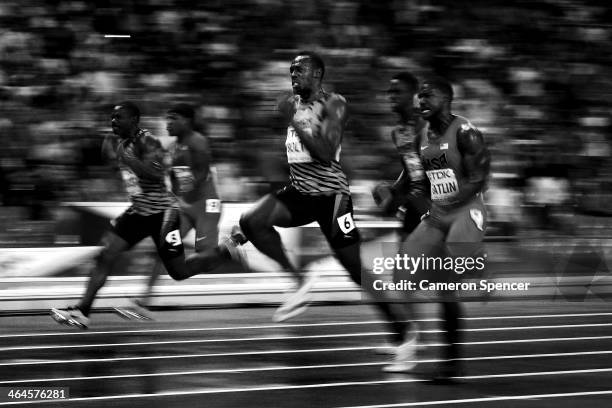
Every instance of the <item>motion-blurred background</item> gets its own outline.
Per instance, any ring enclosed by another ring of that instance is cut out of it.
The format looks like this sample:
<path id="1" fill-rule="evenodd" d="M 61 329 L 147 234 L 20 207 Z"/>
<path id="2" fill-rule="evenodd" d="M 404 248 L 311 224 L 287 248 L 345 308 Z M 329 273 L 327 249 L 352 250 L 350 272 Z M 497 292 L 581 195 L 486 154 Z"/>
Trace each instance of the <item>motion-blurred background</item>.
<path id="1" fill-rule="evenodd" d="M 493 152 L 493 175 L 487 199 L 493 221 L 490 235 L 548 234 L 605 235 L 612 215 L 610 141 L 612 10 L 602 1 L 563 0 L 516 1 L 476 0 L 465 4 L 454 1 L 400 0 L 363 1 L 359 0 L 230 0 L 201 2 L 184 0 L 4 1 L 0 5 L 0 246 L 42 246 L 80 243 L 80 239 L 59 225 L 74 216 L 63 203 L 127 201 L 119 176 L 101 158 L 100 147 L 105 133 L 109 132 L 109 112 L 114 103 L 128 98 L 143 108 L 142 126 L 167 139 L 163 114 L 169 104 L 179 101 L 197 104 L 200 124 L 212 142 L 222 197 L 227 202 L 251 202 L 287 179 L 283 125 L 274 116 L 274 102 L 280 91 L 290 90 L 288 64 L 298 49 L 312 49 L 321 53 L 327 63 L 326 88 L 345 95 L 351 107 L 351 121 L 343 143 L 343 161 L 356 195 L 357 213 L 362 217 L 379 217 L 368 192 L 372 184 L 397 177 L 401 168 L 388 134 L 394 122 L 386 97 L 389 78 L 402 69 L 421 75 L 433 72 L 451 79 L 456 89 L 455 112 L 466 116 L 483 131 Z M 129 34 L 132 38 L 105 38 L 104 34 Z"/>

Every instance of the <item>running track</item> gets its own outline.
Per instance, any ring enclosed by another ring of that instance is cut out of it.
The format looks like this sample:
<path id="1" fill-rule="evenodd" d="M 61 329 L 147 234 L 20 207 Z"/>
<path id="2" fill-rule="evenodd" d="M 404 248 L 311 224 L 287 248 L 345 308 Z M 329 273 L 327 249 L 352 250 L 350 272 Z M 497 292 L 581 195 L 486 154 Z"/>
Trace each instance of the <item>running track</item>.
<path id="1" fill-rule="evenodd" d="M 49 316 L 0 317 L 0 387 L 69 387 L 71 400 L 58 402 L 0 403 L 0 407 L 18 405 L 60 407 L 267 407 L 461 407 L 612 407 L 612 309 L 607 302 L 531 302 L 468 303 L 464 323 L 464 360 L 466 372 L 459 385 L 432 385 L 427 380 L 439 356 L 441 340 L 436 308 L 431 305 L 421 308 L 420 325 L 426 347 L 421 352 L 421 362 L 414 374 L 388 374 L 380 371 L 389 357 L 375 354 L 373 348 L 381 344 L 387 330 L 371 307 L 364 305 L 313 306 L 302 316 L 284 324 L 271 323 L 272 308 L 213 309 L 181 311 L 158 311 L 154 322 L 128 322 L 111 313 L 95 313 L 90 331 L 80 331 L 57 325 Z"/>

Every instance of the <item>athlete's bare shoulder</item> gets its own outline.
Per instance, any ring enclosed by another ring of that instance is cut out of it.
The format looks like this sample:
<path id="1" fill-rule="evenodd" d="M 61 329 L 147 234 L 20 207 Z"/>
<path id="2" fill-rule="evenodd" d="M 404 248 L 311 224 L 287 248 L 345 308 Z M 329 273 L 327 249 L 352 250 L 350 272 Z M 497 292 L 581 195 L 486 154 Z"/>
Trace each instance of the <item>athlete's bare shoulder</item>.
<path id="1" fill-rule="evenodd" d="M 298 96 L 291 93 L 287 92 L 280 95 L 277 101 L 276 107 L 278 112 L 285 118 L 289 118 L 295 113 L 295 109 L 296 103 L 298 99 Z"/>
<path id="2" fill-rule="evenodd" d="M 202 134 L 198 132 L 195 132 L 185 141 L 185 145 L 191 150 L 195 152 L 208 152 L 209 148 L 209 142 L 207 137 Z"/>
<path id="3" fill-rule="evenodd" d="M 337 121 L 342 122 L 346 121 L 347 117 L 347 102 L 345 98 L 341 95 L 336 93 L 330 93 L 327 97 L 325 101 L 325 109 L 327 117 Z"/>
<path id="4" fill-rule="evenodd" d="M 484 138 L 482 134 L 479 129 L 478 129 L 468 121 L 465 123 L 461 124 L 457 131 L 457 145 L 462 152 L 467 153 L 473 153 L 477 152 L 485 147 L 485 143 Z"/>

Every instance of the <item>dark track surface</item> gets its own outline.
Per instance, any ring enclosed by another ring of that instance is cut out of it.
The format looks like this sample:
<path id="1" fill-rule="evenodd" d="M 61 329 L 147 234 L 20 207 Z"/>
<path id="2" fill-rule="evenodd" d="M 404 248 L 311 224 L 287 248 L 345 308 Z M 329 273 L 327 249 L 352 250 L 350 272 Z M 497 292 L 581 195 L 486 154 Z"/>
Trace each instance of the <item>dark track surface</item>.
<path id="1" fill-rule="evenodd" d="M 435 367 L 441 351 L 438 315 L 435 306 L 422 307 L 420 316 L 425 348 L 420 353 L 420 363 L 413 374 L 386 374 L 381 369 L 390 357 L 376 354 L 373 349 L 383 343 L 387 329 L 372 307 L 365 305 L 313 306 L 303 315 L 285 324 L 271 323 L 272 308 L 221 309 L 156 312 L 155 322 L 128 322 L 111 313 L 94 313 L 90 330 L 82 331 L 58 325 L 47 316 L 0 317 L 0 387 L 69 387 L 71 400 L 33 405 L 56 407 L 344 407 L 372 406 L 389 407 L 432 406 L 493 407 L 574 407 L 582 405 L 592 408 L 612 406 L 612 308 L 605 302 L 519 302 L 513 303 L 469 303 L 464 322 L 464 356 L 465 376 L 459 385 L 434 385 L 426 381 Z"/>

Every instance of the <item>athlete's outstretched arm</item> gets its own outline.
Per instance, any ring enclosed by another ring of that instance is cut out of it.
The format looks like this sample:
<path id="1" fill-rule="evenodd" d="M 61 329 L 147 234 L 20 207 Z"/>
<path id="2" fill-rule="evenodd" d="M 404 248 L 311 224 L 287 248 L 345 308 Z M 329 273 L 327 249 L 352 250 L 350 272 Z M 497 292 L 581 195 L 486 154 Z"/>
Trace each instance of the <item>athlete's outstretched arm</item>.
<path id="1" fill-rule="evenodd" d="M 459 194 L 454 200 L 458 202 L 464 201 L 484 190 L 489 174 L 491 157 L 481 132 L 477 129 L 469 125 L 464 125 L 457 131 L 457 145 L 462 157 L 462 165 L 468 178 L 468 182 L 464 185 Z"/>
<path id="2" fill-rule="evenodd" d="M 330 165 L 342 140 L 342 136 L 347 119 L 347 112 L 346 101 L 341 95 L 333 95 L 326 103 L 323 113 L 321 126 L 319 132 L 314 132 L 307 131 L 300 127 L 298 123 L 291 122 L 298 136 L 314 158 L 327 165 Z"/>
<path id="3" fill-rule="evenodd" d="M 163 165 L 163 150 L 160 141 L 149 134 L 145 134 L 142 139 L 142 151 L 141 158 L 139 158 L 130 151 L 124 149 L 121 158 L 123 161 L 138 177 L 155 181 L 163 181 L 165 174 L 165 169 Z"/>

